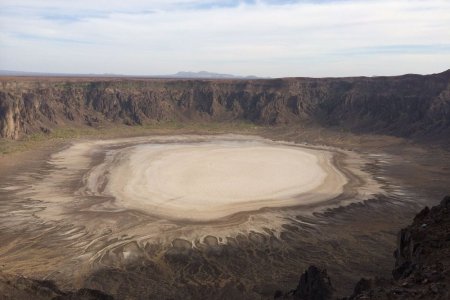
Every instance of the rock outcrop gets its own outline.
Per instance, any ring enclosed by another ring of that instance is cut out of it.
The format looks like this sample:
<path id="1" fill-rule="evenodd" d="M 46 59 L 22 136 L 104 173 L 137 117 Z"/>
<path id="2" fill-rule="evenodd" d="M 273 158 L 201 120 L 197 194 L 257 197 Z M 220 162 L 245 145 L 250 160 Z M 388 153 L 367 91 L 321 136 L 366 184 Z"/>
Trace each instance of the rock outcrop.
<path id="1" fill-rule="evenodd" d="M 393 77 L 315 78 L 293 78 L 265 80 L 171 80 L 154 79 L 36 78 L 0 78 L 0 137 L 16 139 L 23 135 L 38 131 L 46 131 L 58 126 L 80 124 L 94 126 L 109 123 L 122 123 L 134 125 L 165 121 L 190 122 L 223 122 L 241 120 L 267 125 L 288 124 L 306 124 L 356 132 L 388 134 L 405 137 L 422 137 L 450 140 L 450 70 L 443 73 L 423 76 L 419 75 L 408 75 Z"/>
<path id="2" fill-rule="evenodd" d="M 312 265 L 302 274 L 298 285 L 296 289 L 291 291 L 285 295 L 281 291 L 277 291 L 274 296 L 275 299 L 286 298 L 296 299 L 301 300 L 328 300 L 332 299 L 333 292 L 333 288 L 331 284 L 331 281 L 325 269 L 320 269 L 313 265 Z"/>
<path id="3" fill-rule="evenodd" d="M 333 289 L 331 285 L 331 281 L 327 274 L 326 270 L 321 270 L 314 266 L 310 266 L 302 275 L 300 279 L 299 283 L 296 289 L 293 293 L 294 299 L 315 300 L 323 300 L 330 299 L 333 293 Z"/>
<path id="4" fill-rule="evenodd" d="M 398 247 L 394 254 L 396 260 L 393 272 L 393 279 L 388 280 L 378 279 L 358 284 L 354 294 L 349 299 L 450 299 L 450 195 L 441 200 L 441 204 L 430 209 L 426 206 L 415 218 L 413 224 L 400 231 L 398 241 Z"/>
<path id="5" fill-rule="evenodd" d="M 7 300 L 32 299 L 35 300 L 50 300 L 48 299 L 57 300 L 113 300 L 113 297 L 97 290 L 87 289 L 82 289 L 75 291 L 66 292 L 59 289 L 52 281 L 42 280 L 37 280 L 14 275 L 8 275 L 0 272 L 0 299 Z"/>
<path id="6" fill-rule="evenodd" d="M 393 252 L 396 260 L 392 278 L 388 279 L 383 278 L 367 279 L 363 278 L 355 285 L 354 293 L 346 300 L 367 299 L 397 299 L 401 300 L 426 299 L 450 299 L 450 195 L 443 199 L 439 205 L 430 209 L 426 207 L 415 217 L 413 224 L 400 231 L 398 241 L 398 248 Z M 311 299 L 320 300 L 337 299 L 332 296 L 333 291 L 330 278 L 326 274 L 326 270 L 320 270 L 312 265 L 301 277 L 298 287 L 289 293 L 276 292 L 274 298 L 297 299 L 307 300 Z"/>

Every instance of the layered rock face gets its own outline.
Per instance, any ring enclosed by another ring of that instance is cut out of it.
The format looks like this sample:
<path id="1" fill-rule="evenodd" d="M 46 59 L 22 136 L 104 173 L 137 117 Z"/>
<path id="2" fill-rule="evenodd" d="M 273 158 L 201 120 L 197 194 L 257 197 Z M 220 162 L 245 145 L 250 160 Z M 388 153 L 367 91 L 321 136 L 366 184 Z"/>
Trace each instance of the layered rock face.
<path id="1" fill-rule="evenodd" d="M 0 136 L 15 139 L 32 132 L 48 130 L 58 126 L 80 124 L 94 126 L 112 122 L 133 125 L 164 121 L 222 122 L 240 120 L 266 125 L 283 124 L 308 124 L 357 132 L 386 134 L 407 137 L 425 137 L 448 140 L 450 135 L 450 70 L 443 73 L 425 76 L 411 75 L 392 77 L 325 78 L 321 79 L 295 78 L 264 80 L 188 80 L 128 79 L 80 79 L 48 78 L 44 79 L 4 78 L 0 80 Z"/>

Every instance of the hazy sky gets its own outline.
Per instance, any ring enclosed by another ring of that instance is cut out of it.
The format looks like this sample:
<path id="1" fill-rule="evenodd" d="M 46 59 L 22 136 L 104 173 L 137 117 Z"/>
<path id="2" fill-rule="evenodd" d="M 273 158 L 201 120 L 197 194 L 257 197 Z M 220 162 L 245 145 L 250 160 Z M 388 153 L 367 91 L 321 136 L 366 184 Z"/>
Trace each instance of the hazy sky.
<path id="1" fill-rule="evenodd" d="M 249 0 L 245 1 L 233 0 L 218 1 L 213 0 L 0 0 L 0 69 L 28 71 L 78 73 L 115 73 L 135 75 L 170 74 L 179 71 L 196 71 L 205 70 L 213 72 L 277 77 L 294 76 L 315 76 L 388 75 L 408 73 L 436 73 L 450 68 L 450 0 L 298 0 Z"/>

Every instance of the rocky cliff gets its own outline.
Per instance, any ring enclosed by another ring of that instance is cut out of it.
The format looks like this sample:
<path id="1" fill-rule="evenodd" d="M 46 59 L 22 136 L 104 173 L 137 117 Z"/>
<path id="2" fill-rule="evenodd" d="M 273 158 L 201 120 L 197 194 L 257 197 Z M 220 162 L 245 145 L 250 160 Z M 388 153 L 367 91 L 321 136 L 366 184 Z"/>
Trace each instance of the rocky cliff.
<path id="1" fill-rule="evenodd" d="M 450 299 L 450 196 L 446 196 L 440 204 L 430 209 L 426 206 L 415 218 L 411 225 L 401 230 L 398 236 L 397 248 L 394 253 L 395 259 L 395 266 L 392 273 L 393 278 L 362 279 L 356 284 L 353 295 L 343 300 L 370 299 L 397 299 L 401 300 L 424 299 Z M 275 294 L 275 298 L 313 300 L 334 300 L 331 280 L 327 275 L 326 270 L 320 270 L 312 265 L 301 277 L 297 288 L 287 293 L 279 291 Z"/>
<path id="2" fill-rule="evenodd" d="M 419 75 L 408 75 L 393 77 L 321 78 L 293 78 L 266 80 L 202 80 L 114 79 L 34 78 L 4 77 L 0 79 L 0 136 L 15 139 L 27 134 L 39 131 L 47 131 L 58 126 L 84 125 L 95 126 L 107 123 L 143 124 L 162 121 L 222 122 L 240 120 L 266 125 L 289 124 L 303 124 L 366 133 L 377 133 L 408 137 L 426 137 L 449 140 L 450 132 L 450 70 L 443 73 L 423 76 Z"/>

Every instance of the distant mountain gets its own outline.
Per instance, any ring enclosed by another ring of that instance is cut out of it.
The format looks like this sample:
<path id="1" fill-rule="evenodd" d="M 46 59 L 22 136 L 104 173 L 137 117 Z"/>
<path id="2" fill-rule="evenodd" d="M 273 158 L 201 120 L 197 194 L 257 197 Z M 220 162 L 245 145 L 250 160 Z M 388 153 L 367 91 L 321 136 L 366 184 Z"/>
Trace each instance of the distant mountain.
<path id="1" fill-rule="evenodd" d="M 195 72 L 187 71 L 189 72 L 183 71 L 181 71 L 177 73 L 172 75 L 167 75 L 163 77 L 176 78 L 186 78 L 207 79 L 257 79 L 261 77 L 253 76 L 239 76 L 228 74 L 214 73 L 205 71 Z"/>
<path id="2" fill-rule="evenodd" d="M 237 76 L 229 74 L 225 74 L 215 73 L 205 71 L 195 72 L 188 72 L 182 71 L 175 74 L 167 75 L 138 75 L 140 76 L 108 73 L 98 74 L 64 73 L 57 73 L 35 72 L 20 71 L 6 70 L 0 70 L 0 76 L 27 76 L 46 77 L 44 76 L 53 77 L 118 77 L 159 78 L 169 78 L 192 79 L 258 79 L 261 77 L 251 76 Z"/>

